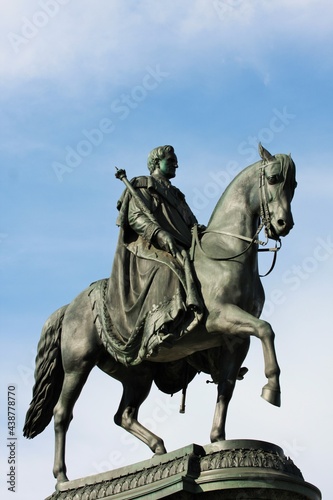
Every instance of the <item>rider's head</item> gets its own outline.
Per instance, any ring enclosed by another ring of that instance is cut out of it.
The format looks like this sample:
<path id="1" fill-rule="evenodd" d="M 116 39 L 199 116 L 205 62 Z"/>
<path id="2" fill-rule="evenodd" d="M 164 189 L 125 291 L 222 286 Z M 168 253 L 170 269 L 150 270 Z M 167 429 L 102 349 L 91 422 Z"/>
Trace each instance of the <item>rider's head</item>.
<path id="1" fill-rule="evenodd" d="M 175 171 L 178 166 L 177 157 L 172 146 L 168 145 L 155 148 L 149 153 L 148 160 L 148 168 L 151 174 L 157 172 L 165 177 L 169 179 L 175 177 L 176 173 Z"/>

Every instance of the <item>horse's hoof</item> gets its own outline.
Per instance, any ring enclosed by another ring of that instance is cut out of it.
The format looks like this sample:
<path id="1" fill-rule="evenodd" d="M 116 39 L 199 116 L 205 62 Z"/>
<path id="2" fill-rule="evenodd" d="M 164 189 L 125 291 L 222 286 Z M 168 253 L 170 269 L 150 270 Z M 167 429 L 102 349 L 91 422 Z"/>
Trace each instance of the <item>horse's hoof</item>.
<path id="1" fill-rule="evenodd" d="M 163 445 L 162 447 L 160 447 L 156 448 L 153 456 L 154 457 L 163 455 L 167 453 L 167 451 Z"/>
<path id="2" fill-rule="evenodd" d="M 56 492 L 59 492 L 60 490 L 60 486 L 65 483 L 69 481 L 68 477 L 64 474 L 60 474 L 62 475 L 57 478 L 57 484 L 56 482 L 55 488 Z"/>
<path id="3" fill-rule="evenodd" d="M 262 392 L 261 397 L 273 405 L 279 407 L 281 406 L 281 394 L 279 390 L 275 390 L 270 388 L 266 386 L 264 386 L 262 390 Z"/>

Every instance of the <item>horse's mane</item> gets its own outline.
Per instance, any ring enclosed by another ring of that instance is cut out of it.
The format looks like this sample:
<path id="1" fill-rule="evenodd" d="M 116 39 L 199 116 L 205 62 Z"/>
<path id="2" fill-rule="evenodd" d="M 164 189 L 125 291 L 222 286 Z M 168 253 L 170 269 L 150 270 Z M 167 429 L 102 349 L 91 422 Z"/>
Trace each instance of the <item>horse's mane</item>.
<path id="1" fill-rule="evenodd" d="M 284 154 L 277 154 L 273 157 L 280 163 L 282 170 L 283 180 L 281 183 L 281 189 L 287 188 L 291 194 L 291 199 L 293 198 L 294 192 L 297 185 L 295 176 L 296 170 L 295 164 L 293 160 L 290 155 Z M 209 225 L 221 204 L 225 199 L 229 192 L 234 186 L 238 181 L 240 177 L 249 172 L 254 168 L 259 168 L 263 161 L 260 160 L 246 167 L 238 173 L 225 189 L 218 201 L 209 220 L 208 225 Z"/>
<path id="2" fill-rule="evenodd" d="M 209 220 L 208 225 L 209 225 L 212 220 L 213 220 L 214 216 L 219 209 L 221 205 L 225 200 L 230 192 L 238 181 L 240 177 L 243 177 L 246 173 L 251 171 L 253 167 L 258 166 L 259 169 L 260 160 L 246 167 L 239 172 L 237 174 L 231 181 L 222 193 L 213 211 Z"/>

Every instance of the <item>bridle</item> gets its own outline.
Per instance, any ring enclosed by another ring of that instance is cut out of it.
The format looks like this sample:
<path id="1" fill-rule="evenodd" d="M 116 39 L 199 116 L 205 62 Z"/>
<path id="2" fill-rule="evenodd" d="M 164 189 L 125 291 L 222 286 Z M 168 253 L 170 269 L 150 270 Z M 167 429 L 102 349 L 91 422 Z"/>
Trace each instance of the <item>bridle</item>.
<path id="1" fill-rule="evenodd" d="M 192 233 L 192 243 L 190 253 L 191 260 L 193 260 L 195 247 L 198 247 L 202 254 L 211 260 L 220 261 L 228 261 L 233 260 L 243 255 L 250 250 L 253 245 L 267 246 L 269 240 L 268 235 L 271 229 L 271 219 L 267 194 L 265 169 L 271 162 L 265 162 L 260 165 L 259 170 L 259 188 L 260 210 L 260 219 L 261 221 L 253 237 L 251 238 L 241 235 L 230 233 L 225 231 L 207 230 L 200 232 L 200 235 L 211 233 L 219 234 L 240 239 L 248 243 L 247 247 L 242 251 L 235 255 L 227 257 L 210 256 L 202 247 L 201 241 L 199 237 L 198 225 L 194 225 Z M 261 277 L 266 277 L 272 272 L 275 266 L 278 252 L 282 246 L 281 238 L 277 237 L 274 247 L 268 248 L 258 248 L 258 252 L 273 252 L 274 254 L 272 264 L 269 270 L 263 275 L 258 275 Z M 266 241 L 262 241 L 257 238 L 263 227 L 265 230 Z"/>
<path id="2" fill-rule="evenodd" d="M 262 227 L 265 227 L 266 237 L 268 232 L 271 228 L 271 218 L 268 203 L 267 197 L 266 182 L 265 169 L 269 164 L 274 162 L 267 162 L 261 164 L 259 168 L 259 186 L 260 208 L 260 216 L 262 223 Z"/>

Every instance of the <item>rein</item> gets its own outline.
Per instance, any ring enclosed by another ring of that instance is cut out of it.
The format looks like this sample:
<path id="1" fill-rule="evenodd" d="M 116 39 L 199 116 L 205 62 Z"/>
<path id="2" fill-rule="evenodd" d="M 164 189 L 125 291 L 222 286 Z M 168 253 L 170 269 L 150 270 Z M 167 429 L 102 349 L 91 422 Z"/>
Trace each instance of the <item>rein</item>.
<path id="1" fill-rule="evenodd" d="M 250 249 L 254 244 L 264 246 L 268 244 L 268 231 L 271 226 L 271 220 L 267 198 L 267 195 L 265 187 L 265 175 L 264 170 L 267 164 L 260 167 L 259 180 L 260 208 L 260 214 L 261 222 L 256 232 L 252 238 L 223 231 L 207 230 L 202 231 L 201 234 L 205 234 L 212 233 L 224 235 L 240 239 L 249 243 L 247 247 L 239 253 L 229 257 L 217 257 L 207 254 L 202 247 L 199 237 L 198 227 L 196 224 L 193 228 L 192 237 L 192 243 L 190 253 L 191 261 L 194 257 L 194 250 L 196 245 L 200 249 L 201 253 L 211 260 L 220 261 L 226 261 L 233 260 L 243 255 L 250 250 Z M 269 270 L 263 275 L 258 275 L 261 277 L 266 277 L 272 272 L 275 266 L 277 257 L 277 253 L 280 249 L 282 245 L 280 237 L 275 243 L 275 247 L 271 248 L 258 248 L 258 252 L 273 252 L 274 254 L 272 264 Z M 257 237 L 263 228 L 265 228 L 266 238 L 265 242 L 259 240 Z"/>

